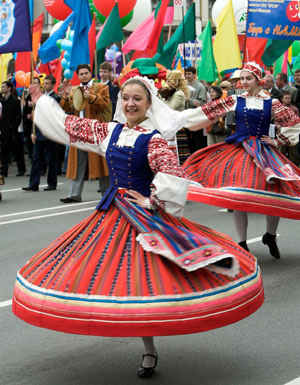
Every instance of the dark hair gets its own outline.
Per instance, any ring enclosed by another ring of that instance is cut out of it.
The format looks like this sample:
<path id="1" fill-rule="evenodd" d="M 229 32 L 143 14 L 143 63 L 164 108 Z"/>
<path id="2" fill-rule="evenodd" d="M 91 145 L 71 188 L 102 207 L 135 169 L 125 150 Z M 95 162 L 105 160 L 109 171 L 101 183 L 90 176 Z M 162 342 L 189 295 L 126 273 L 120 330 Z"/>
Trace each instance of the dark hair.
<path id="1" fill-rule="evenodd" d="M 217 94 L 218 95 L 218 99 L 222 97 L 223 93 L 222 88 L 218 86 L 211 86 L 211 90 L 212 88 Z"/>
<path id="2" fill-rule="evenodd" d="M 300 73 L 300 68 L 296 68 L 298 69 L 295 69 L 294 73 Z"/>
<path id="3" fill-rule="evenodd" d="M 185 72 L 190 72 L 194 74 L 196 74 L 196 69 L 194 67 L 190 66 L 186 68 Z"/>
<path id="4" fill-rule="evenodd" d="M 44 78 L 44 82 L 46 80 L 50 80 L 52 85 L 55 85 L 56 83 L 56 78 L 52 75 L 48 75 Z"/>
<path id="5" fill-rule="evenodd" d="M 78 74 L 79 70 L 82 69 L 88 69 L 89 72 L 91 72 L 91 68 L 89 64 L 79 64 L 76 69 L 76 73 Z"/>
<path id="6" fill-rule="evenodd" d="M 144 90 L 147 97 L 147 101 L 151 104 L 151 96 L 150 91 L 147 86 L 142 80 L 138 79 L 131 78 L 133 79 L 130 79 L 124 83 L 121 89 L 121 95 L 126 85 L 136 84 L 142 87 Z"/>
<path id="7" fill-rule="evenodd" d="M 292 95 L 290 91 L 283 91 L 281 98 L 282 98 L 287 95 L 291 96 L 292 98 Z"/>
<path id="8" fill-rule="evenodd" d="M 287 75 L 286 73 L 282 72 L 276 75 L 280 77 L 278 78 L 286 83 L 287 83 L 288 80 Z"/>
<path id="9" fill-rule="evenodd" d="M 112 67 L 111 63 L 107 62 L 102 62 L 99 67 L 100 69 L 105 70 L 109 70 L 107 71 L 112 72 Z"/>
<path id="10" fill-rule="evenodd" d="M 3 81 L 2 84 L 5 84 L 9 89 L 10 87 L 10 89 L 12 93 L 13 87 L 13 83 L 11 81 L 7 80 L 5 81 Z"/>
<path id="11" fill-rule="evenodd" d="M 39 84 L 41 84 L 41 79 L 38 77 L 34 77 L 33 80 L 38 80 Z"/>

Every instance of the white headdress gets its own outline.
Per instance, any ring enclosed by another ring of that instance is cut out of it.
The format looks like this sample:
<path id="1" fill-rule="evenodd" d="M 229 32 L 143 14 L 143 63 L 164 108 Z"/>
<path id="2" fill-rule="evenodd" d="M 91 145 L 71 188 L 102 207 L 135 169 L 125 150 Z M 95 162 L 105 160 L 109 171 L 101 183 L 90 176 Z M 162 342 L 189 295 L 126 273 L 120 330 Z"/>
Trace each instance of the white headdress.
<path id="1" fill-rule="evenodd" d="M 144 83 L 150 93 L 151 99 L 151 105 L 147 111 L 146 115 L 152 124 L 154 128 L 158 130 L 162 134 L 165 139 L 171 139 L 184 125 L 187 119 L 178 111 L 176 111 L 167 106 L 164 102 L 157 97 L 157 89 L 154 84 L 153 80 L 143 76 L 136 76 L 129 79 L 125 82 L 123 86 L 131 79 L 136 79 Z M 114 119 L 114 120 L 124 124 L 126 123 L 126 118 L 122 111 L 121 92 L 119 92 Z"/>

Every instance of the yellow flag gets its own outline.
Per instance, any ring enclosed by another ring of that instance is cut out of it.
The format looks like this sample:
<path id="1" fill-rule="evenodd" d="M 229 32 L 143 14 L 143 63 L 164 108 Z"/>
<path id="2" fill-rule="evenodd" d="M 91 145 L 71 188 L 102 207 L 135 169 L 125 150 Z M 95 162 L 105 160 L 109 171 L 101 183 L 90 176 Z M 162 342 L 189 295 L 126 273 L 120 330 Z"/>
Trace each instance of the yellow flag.
<path id="1" fill-rule="evenodd" d="M 223 9 L 217 20 L 217 31 L 213 47 L 214 56 L 217 67 L 219 73 L 223 71 L 236 68 L 240 68 L 242 66 L 238 39 L 233 9 L 232 0 L 229 0 L 227 4 Z"/>
<path id="2" fill-rule="evenodd" d="M 13 57 L 12 53 L 8 53 L 6 54 L 1 54 L 0 57 L 0 85 L 3 81 L 7 80 L 7 69 L 9 61 L 13 58 Z"/>

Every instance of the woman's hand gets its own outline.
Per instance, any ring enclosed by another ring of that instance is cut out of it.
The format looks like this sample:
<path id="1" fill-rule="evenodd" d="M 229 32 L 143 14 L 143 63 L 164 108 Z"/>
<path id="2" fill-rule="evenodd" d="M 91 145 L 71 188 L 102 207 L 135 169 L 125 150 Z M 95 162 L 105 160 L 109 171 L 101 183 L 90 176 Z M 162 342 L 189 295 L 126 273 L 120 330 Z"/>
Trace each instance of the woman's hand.
<path id="1" fill-rule="evenodd" d="M 128 200 L 132 202 L 137 204 L 143 208 L 149 208 L 149 199 L 144 196 L 138 192 L 134 190 L 128 190 L 127 193 L 133 198 L 125 198 Z"/>
<path id="2" fill-rule="evenodd" d="M 29 90 L 31 96 L 31 100 L 33 104 L 36 104 L 38 100 L 43 94 L 41 90 L 40 91 L 40 86 L 37 84 L 32 84 L 34 85 L 30 85 Z"/>
<path id="3" fill-rule="evenodd" d="M 276 140 L 266 135 L 262 135 L 261 140 L 263 143 L 273 146 L 277 147 L 277 143 Z"/>

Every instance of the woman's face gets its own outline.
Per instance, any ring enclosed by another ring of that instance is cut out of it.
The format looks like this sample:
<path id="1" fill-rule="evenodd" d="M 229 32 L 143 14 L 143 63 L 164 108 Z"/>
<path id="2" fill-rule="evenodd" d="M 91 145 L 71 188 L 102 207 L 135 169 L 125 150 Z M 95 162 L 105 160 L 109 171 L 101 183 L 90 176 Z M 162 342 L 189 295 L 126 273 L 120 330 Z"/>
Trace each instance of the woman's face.
<path id="1" fill-rule="evenodd" d="M 137 84 L 129 84 L 124 86 L 121 97 L 122 99 L 122 106 L 123 112 L 126 117 L 127 121 L 129 127 L 132 128 L 138 125 L 146 119 L 146 114 L 147 110 L 150 106 L 147 96 L 146 92 L 143 87 Z"/>
<path id="2" fill-rule="evenodd" d="M 242 71 L 241 73 L 241 77 L 240 79 L 242 87 L 245 91 L 249 92 L 249 94 L 254 95 L 259 91 L 259 81 L 256 77 L 255 75 L 254 75 L 250 72 L 246 71 Z"/>
<path id="3" fill-rule="evenodd" d="M 214 100 L 218 98 L 218 93 L 212 88 L 211 87 L 210 93 L 211 99 Z"/>

